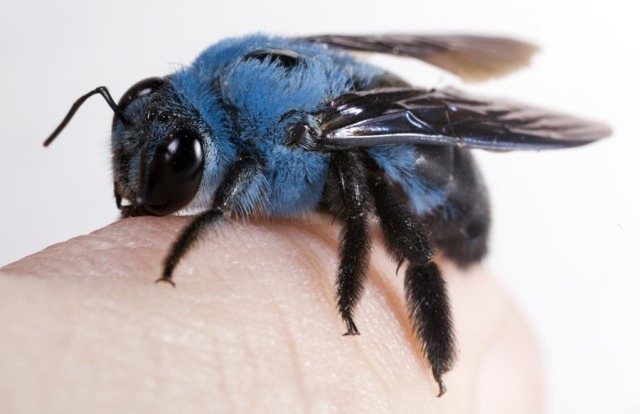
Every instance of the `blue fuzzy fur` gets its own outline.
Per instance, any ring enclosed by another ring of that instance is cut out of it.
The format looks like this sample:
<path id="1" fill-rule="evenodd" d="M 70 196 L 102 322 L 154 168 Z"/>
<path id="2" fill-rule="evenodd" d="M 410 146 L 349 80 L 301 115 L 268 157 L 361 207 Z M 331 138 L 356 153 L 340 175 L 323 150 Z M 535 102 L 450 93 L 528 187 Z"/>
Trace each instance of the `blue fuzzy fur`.
<path id="1" fill-rule="evenodd" d="M 384 70 L 353 59 L 350 55 L 308 42 L 258 34 L 240 38 L 225 40 L 208 48 L 191 65 L 167 76 L 171 90 L 164 92 L 164 101 L 151 105 L 143 99 L 127 109 L 126 116 L 133 120 L 135 127 L 126 129 L 121 125 L 114 129 L 113 142 L 114 153 L 119 145 L 124 152 L 142 154 L 148 162 L 165 137 L 166 126 L 146 121 L 148 106 L 159 112 L 175 115 L 192 123 L 202 137 L 205 159 L 203 179 L 197 194 L 184 211 L 196 211 L 210 207 L 213 196 L 229 166 L 245 153 L 264 161 L 264 174 L 257 177 L 235 213 L 292 216 L 315 208 L 320 201 L 326 181 L 330 154 L 291 147 L 286 143 L 290 127 L 302 120 L 334 98 L 352 90 L 356 82 L 366 85 L 375 78 L 387 74 Z M 417 214 L 427 213 L 442 203 L 446 195 L 445 190 L 425 183 L 414 171 L 415 151 L 411 146 L 369 148 L 368 153 L 385 171 L 390 179 L 401 185 Z M 302 56 L 302 63 L 291 68 L 283 68 L 277 61 L 244 58 L 250 53 L 261 49 L 284 49 L 293 51 Z M 127 180 L 118 177 L 125 187 L 120 191 L 126 196 L 135 196 L 140 178 L 140 157 L 131 156 Z M 140 136 L 146 139 L 145 150 L 141 151 Z M 228 112 L 228 108 L 235 108 L 235 120 Z"/>

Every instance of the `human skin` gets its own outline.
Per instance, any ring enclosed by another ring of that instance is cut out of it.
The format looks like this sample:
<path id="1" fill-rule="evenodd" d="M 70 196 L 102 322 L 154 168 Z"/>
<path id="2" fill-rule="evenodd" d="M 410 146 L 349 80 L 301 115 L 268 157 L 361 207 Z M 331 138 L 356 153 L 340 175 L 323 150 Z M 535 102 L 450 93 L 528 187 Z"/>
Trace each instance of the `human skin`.
<path id="1" fill-rule="evenodd" d="M 189 221 L 186 217 L 144 217 L 121 220 L 96 232 L 53 246 L 0 269 L 0 412 L 94 413 L 207 412 L 234 413 L 263 412 L 358 413 L 539 413 L 543 411 L 543 385 L 539 352 L 525 322 L 503 290 L 481 265 L 462 270 L 439 259 L 449 291 L 457 335 L 458 359 L 452 370 L 444 376 L 448 392 L 437 399 L 438 389 L 410 327 L 404 301 L 402 268 L 396 276 L 396 265 L 387 256 L 376 233 L 365 292 L 355 314 L 360 336 L 341 336 L 345 329 L 335 309 L 334 286 L 339 225 L 326 216 L 313 215 L 295 220 L 254 219 L 245 221 L 229 220 L 209 233 L 181 262 L 173 275 L 177 286 L 153 283 L 160 275 L 163 256 L 180 229 Z"/>

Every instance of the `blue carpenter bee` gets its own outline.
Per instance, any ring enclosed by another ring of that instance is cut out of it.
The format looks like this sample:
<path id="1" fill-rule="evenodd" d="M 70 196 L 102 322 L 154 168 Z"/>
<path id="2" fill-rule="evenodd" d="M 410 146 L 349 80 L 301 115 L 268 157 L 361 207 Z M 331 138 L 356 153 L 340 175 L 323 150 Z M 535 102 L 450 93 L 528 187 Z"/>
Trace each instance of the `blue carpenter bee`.
<path id="1" fill-rule="evenodd" d="M 192 65 L 162 78 L 150 78 L 133 85 L 116 104 L 104 86 L 81 96 L 44 145 L 50 144 L 88 97 L 100 93 L 115 113 L 112 126 L 112 154 L 115 200 L 123 216 L 198 213 L 181 233 L 166 256 L 161 281 L 171 283 L 175 267 L 200 236 L 228 214 L 292 216 L 315 209 L 331 212 L 342 224 L 336 292 L 337 304 L 350 336 L 359 334 L 352 317 L 365 283 L 371 245 L 371 216 L 377 217 L 386 248 L 399 266 L 406 264 L 405 283 L 406 298 L 413 327 L 442 394 L 446 391 L 442 377 L 451 368 L 455 358 L 454 335 L 445 283 L 432 257 L 436 249 L 461 267 L 479 261 L 486 253 L 490 219 L 488 197 L 469 149 L 504 150 L 540 150 L 584 145 L 611 133 L 604 125 L 523 105 L 477 98 L 452 89 L 438 90 L 412 87 L 394 74 L 355 59 L 344 50 L 389 53 L 417 58 L 468 79 L 478 80 L 506 73 L 528 62 L 535 47 L 512 39 L 475 36 L 321 36 L 285 38 L 256 35 L 219 42 L 204 51 Z"/>

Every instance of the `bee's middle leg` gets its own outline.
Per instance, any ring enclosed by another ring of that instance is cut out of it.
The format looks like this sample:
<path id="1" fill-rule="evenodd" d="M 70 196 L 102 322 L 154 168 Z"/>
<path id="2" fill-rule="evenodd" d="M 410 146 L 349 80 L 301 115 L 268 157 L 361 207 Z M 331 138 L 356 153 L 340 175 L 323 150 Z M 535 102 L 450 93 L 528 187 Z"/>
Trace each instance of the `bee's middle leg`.
<path id="1" fill-rule="evenodd" d="M 339 312 L 345 322 L 347 329 L 346 335 L 358 335 L 359 332 L 353 320 L 353 314 L 357 303 L 363 291 L 370 259 L 371 241 L 371 231 L 368 218 L 369 206 L 369 197 L 364 167 L 358 154 L 350 152 L 337 152 L 332 155 L 329 167 L 329 175 L 325 193 L 325 200 L 331 212 L 343 222 L 339 245 L 339 262 L 336 286 L 336 297 Z"/>

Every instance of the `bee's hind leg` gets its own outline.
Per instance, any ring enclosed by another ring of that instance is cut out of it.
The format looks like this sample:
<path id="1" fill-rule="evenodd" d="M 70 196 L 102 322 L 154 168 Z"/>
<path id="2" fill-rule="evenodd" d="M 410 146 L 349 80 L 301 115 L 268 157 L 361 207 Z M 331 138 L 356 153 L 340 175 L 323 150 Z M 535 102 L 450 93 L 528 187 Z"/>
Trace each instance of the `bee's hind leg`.
<path id="1" fill-rule="evenodd" d="M 396 195 L 382 172 L 374 170 L 369 173 L 368 183 L 373 198 L 386 248 L 399 263 L 407 263 L 405 274 L 405 291 L 410 319 L 422 349 L 432 368 L 432 373 L 439 386 L 439 397 L 447 391 L 441 376 L 452 368 L 455 357 L 455 341 L 448 297 L 444 280 L 438 267 L 432 260 L 433 249 L 421 223 Z"/>

